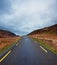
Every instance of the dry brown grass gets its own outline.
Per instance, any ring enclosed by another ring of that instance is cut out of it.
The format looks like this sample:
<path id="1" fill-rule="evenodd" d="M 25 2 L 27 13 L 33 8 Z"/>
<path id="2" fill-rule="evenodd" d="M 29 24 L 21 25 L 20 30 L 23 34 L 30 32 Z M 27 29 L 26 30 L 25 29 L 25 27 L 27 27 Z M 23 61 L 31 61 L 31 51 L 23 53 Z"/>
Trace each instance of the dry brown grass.
<path id="1" fill-rule="evenodd" d="M 35 34 L 35 35 L 30 35 L 31 38 L 33 38 L 39 41 L 40 39 L 41 43 L 42 43 L 42 45 L 46 46 L 52 50 L 53 49 L 56 52 L 57 55 L 57 35 L 56 34 Z M 43 44 L 42 42 L 44 42 Z M 52 48 L 52 49 L 51 48 Z"/>
<path id="2" fill-rule="evenodd" d="M 21 38 L 19 37 L 11 37 L 7 38 L 0 38 L 0 50 L 10 45 L 15 43 L 16 42 Z"/>
<path id="3" fill-rule="evenodd" d="M 55 34 L 37 34 L 33 35 L 30 35 L 31 37 L 36 38 L 42 40 L 51 46 L 56 47 L 57 47 L 57 35 Z"/>

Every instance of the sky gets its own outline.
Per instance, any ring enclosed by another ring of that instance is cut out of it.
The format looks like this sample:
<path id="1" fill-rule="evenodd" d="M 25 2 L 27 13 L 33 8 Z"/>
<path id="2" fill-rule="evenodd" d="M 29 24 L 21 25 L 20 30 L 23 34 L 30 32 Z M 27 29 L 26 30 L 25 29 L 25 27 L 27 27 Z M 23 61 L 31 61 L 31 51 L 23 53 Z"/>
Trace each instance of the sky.
<path id="1" fill-rule="evenodd" d="M 57 0 L 0 0 L 0 29 L 3 29 L 8 30 L 15 33 L 16 34 L 21 35 L 25 35 L 33 31 L 34 30 L 42 28 L 56 24 L 57 24 Z"/>

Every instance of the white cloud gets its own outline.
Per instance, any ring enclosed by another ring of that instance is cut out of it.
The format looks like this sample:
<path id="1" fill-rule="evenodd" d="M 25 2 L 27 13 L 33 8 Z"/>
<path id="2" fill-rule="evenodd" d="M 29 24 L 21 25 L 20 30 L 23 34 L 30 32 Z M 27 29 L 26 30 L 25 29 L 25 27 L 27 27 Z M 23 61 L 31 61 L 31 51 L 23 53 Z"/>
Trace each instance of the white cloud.
<path id="1" fill-rule="evenodd" d="M 54 24 L 56 23 L 52 22 L 52 19 L 57 17 L 54 7 L 55 7 L 56 0 L 17 0 L 13 1 L 13 0 L 11 2 L 11 13 L 9 14 L 5 14 L 0 16 L 0 23 L 6 24 L 4 25 L 6 26 L 10 26 L 8 27 L 12 26 L 10 27 L 15 30 L 14 32 L 19 30 L 19 31 L 23 32 L 27 32 L 25 34 L 32 31 L 33 30 L 47 26 Z M 10 25 L 5 25 L 8 24 Z"/>

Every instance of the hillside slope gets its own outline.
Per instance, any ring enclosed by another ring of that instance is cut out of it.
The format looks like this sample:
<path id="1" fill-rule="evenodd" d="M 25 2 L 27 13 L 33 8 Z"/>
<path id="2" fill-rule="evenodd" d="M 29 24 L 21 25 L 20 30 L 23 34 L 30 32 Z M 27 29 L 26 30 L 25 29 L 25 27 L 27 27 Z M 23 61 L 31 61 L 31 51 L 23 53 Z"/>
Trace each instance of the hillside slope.
<path id="1" fill-rule="evenodd" d="M 53 52 L 57 54 L 57 24 L 55 25 L 53 25 L 49 27 L 44 28 L 37 30 L 34 31 L 29 34 L 28 36 L 37 41 L 40 42 L 41 45 L 47 48 Z"/>
<path id="2" fill-rule="evenodd" d="M 17 36 L 15 34 L 9 31 L 5 30 L 0 30 L 0 38 L 7 37 L 12 37 Z"/>
<path id="3" fill-rule="evenodd" d="M 38 34 L 46 33 L 53 34 L 57 34 L 57 24 L 56 24 L 54 25 L 53 25 L 49 27 L 47 27 L 42 29 L 36 30 L 30 33 L 29 35 Z"/>

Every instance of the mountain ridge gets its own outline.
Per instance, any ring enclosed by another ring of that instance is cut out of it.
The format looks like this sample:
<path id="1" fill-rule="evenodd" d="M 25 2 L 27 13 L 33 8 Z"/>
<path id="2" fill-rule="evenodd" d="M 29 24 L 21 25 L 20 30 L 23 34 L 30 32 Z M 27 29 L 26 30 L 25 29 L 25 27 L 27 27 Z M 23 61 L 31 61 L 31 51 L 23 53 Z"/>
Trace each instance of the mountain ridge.
<path id="1" fill-rule="evenodd" d="M 0 30 L 0 38 L 7 37 L 13 37 L 17 35 L 12 32 L 5 30 Z"/>
<path id="2" fill-rule="evenodd" d="M 49 34 L 57 34 L 57 24 L 47 27 L 41 29 L 35 30 L 28 34 L 28 35 L 39 34 L 44 34 L 42 33 Z"/>

